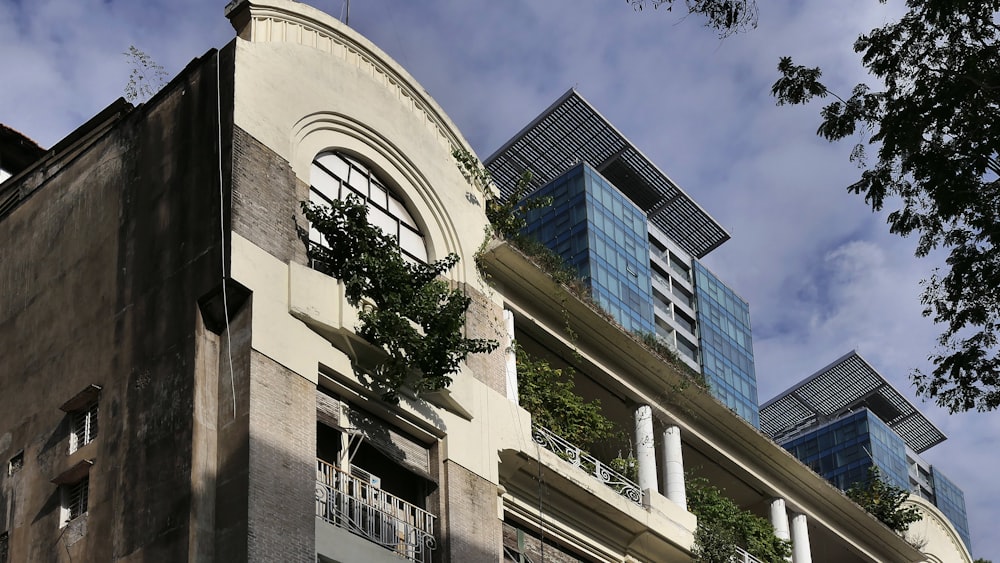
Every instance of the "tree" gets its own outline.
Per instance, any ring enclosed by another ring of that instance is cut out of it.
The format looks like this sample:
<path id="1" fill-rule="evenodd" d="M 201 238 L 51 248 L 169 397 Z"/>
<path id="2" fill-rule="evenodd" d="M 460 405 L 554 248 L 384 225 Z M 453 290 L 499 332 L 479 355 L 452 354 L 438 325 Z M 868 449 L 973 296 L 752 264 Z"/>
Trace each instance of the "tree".
<path id="1" fill-rule="evenodd" d="M 768 520 L 742 509 L 731 499 L 725 496 L 722 490 L 710 484 L 706 479 L 690 475 L 685 479 L 688 509 L 699 518 L 695 536 L 695 561 L 699 563 L 729 563 L 737 560 L 736 546 L 740 546 L 759 560 L 768 563 L 783 563 L 791 554 L 791 543 L 777 537 L 772 524 Z"/>
<path id="2" fill-rule="evenodd" d="M 532 415 L 533 422 L 546 428 L 578 447 L 587 450 L 596 442 L 616 436 L 616 425 L 602 414 L 600 401 L 596 399 L 588 402 L 574 391 L 576 372 L 571 368 L 556 368 L 551 366 L 547 360 L 534 358 L 518 346 L 516 352 L 518 378 L 519 404 Z"/>
<path id="3" fill-rule="evenodd" d="M 458 256 L 450 253 L 446 258 L 427 264 L 407 261 L 401 256 L 397 240 L 367 221 L 367 206 L 354 198 L 325 205 L 302 202 L 302 209 L 311 226 L 322 234 L 327 245 L 310 245 L 307 252 L 316 269 L 336 278 L 344 284 L 346 301 L 359 309 L 360 326 L 356 330 L 358 335 L 385 352 L 387 356 L 375 373 L 384 389 L 383 399 L 397 403 L 399 389 L 407 387 L 418 393 L 447 387 L 451 382 L 450 374 L 457 372 L 461 362 L 471 353 L 487 353 L 497 349 L 498 343 L 492 340 L 464 338 L 465 315 L 471 299 L 458 289 L 452 288 L 439 276 L 458 264 Z"/>
<path id="4" fill-rule="evenodd" d="M 721 37 L 725 37 L 744 30 L 756 28 L 758 17 L 758 10 L 755 0 L 683 0 L 688 13 L 700 15 L 706 19 L 705 25 L 718 31 Z M 651 6 L 655 9 L 663 7 L 668 11 L 672 11 L 675 0 L 626 0 L 635 10 L 640 11 L 647 6 Z"/>
<path id="5" fill-rule="evenodd" d="M 949 251 L 944 269 L 936 269 L 922 284 L 923 313 L 944 327 L 936 349 L 928 355 L 935 369 L 929 375 L 917 369 L 910 375 L 918 392 L 952 411 L 991 410 L 1000 405 L 1000 358 L 997 339 L 1000 332 L 1000 179 L 1000 0 L 908 0 L 904 17 L 859 37 L 853 46 L 867 69 L 885 85 L 879 90 L 859 83 L 848 96 L 838 96 L 820 81 L 822 70 L 794 64 L 789 56 L 781 58 L 778 68 L 781 75 L 771 89 L 779 104 L 802 104 L 820 96 L 837 98 L 822 109 L 818 135 L 831 141 L 857 137 L 851 157 L 862 169 L 861 178 L 847 189 L 863 196 L 875 212 L 890 202 L 900 207 L 888 215 L 889 231 L 903 236 L 918 234 L 917 257 L 923 257 L 938 247 Z M 877 149 L 875 161 L 869 164 L 866 157 L 868 147 Z"/>
<path id="6" fill-rule="evenodd" d="M 871 465 L 869 470 L 867 479 L 851 485 L 846 494 L 859 505 L 882 522 L 891 529 L 899 533 L 905 532 L 911 524 L 921 520 L 921 514 L 915 506 L 903 507 L 909 496 L 909 492 L 902 488 L 894 486 L 883 479 L 877 466 Z"/>
<path id="7" fill-rule="evenodd" d="M 122 54 L 129 60 L 130 72 L 129 80 L 124 91 L 124 98 L 131 103 L 140 102 L 145 102 L 161 89 L 166 82 L 167 74 L 163 67 L 154 61 L 150 55 L 132 45 Z"/>

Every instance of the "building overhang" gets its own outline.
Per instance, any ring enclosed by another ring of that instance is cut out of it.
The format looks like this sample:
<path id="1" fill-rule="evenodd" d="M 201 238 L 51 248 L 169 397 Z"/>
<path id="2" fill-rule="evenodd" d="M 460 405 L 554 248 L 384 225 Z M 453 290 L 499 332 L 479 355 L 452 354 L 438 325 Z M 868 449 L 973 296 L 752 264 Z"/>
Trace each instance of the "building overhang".
<path id="1" fill-rule="evenodd" d="M 510 197 L 523 173 L 529 169 L 532 175 L 531 186 L 534 190 L 555 179 L 577 163 L 588 162 L 647 214 L 648 220 L 665 233 L 690 255 L 700 258 L 730 238 L 726 230 L 653 163 L 575 90 L 571 89 L 487 159 L 485 163 L 503 197 Z"/>

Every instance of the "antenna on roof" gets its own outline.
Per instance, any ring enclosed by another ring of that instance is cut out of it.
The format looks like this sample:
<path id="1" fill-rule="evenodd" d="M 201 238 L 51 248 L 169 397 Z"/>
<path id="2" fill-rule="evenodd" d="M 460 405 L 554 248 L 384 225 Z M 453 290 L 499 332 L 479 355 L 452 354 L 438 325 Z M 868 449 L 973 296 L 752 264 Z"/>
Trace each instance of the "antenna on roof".
<path id="1" fill-rule="evenodd" d="M 349 25 L 350 4 L 350 0 L 345 0 L 345 5 L 346 11 L 344 21 L 345 25 Z"/>

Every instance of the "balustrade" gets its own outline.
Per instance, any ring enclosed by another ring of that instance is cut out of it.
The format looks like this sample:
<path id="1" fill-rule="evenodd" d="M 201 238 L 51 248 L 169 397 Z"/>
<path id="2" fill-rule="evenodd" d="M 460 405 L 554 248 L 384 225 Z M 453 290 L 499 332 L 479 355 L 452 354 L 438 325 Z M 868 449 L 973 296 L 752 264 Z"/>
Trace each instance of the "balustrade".
<path id="1" fill-rule="evenodd" d="M 565 440 L 549 430 L 538 425 L 532 425 L 532 437 L 534 441 L 575 466 L 581 468 L 624 497 L 640 505 L 643 505 L 643 494 L 638 485 L 602 462 L 593 457 L 578 447 Z"/>
<path id="2" fill-rule="evenodd" d="M 324 461 L 317 459 L 316 515 L 325 521 L 349 531 L 394 552 L 408 560 L 423 563 L 432 561 L 431 554 L 436 545 L 434 534 L 435 516 L 426 511 L 383 490 L 369 482 L 355 477 Z"/>

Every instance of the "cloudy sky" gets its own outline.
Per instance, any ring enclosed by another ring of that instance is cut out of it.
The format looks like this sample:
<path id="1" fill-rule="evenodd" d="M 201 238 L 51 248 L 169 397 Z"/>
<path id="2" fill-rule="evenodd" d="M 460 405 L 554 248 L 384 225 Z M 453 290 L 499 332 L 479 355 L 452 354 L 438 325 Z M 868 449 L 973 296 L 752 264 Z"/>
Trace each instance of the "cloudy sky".
<path id="1" fill-rule="evenodd" d="M 884 214 L 872 214 L 862 199 L 844 190 L 860 173 L 848 160 L 850 144 L 830 144 L 815 137 L 818 107 L 775 107 L 769 92 L 779 55 L 793 55 L 797 62 L 823 66 L 828 85 L 843 92 L 866 77 L 850 47 L 857 34 L 888 21 L 900 11 L 900 1 L 850 0 L 804 3 L 791 0 L 761 0 L 760 25 L 755 31 L 721 40 L 697 18 L 661 9 L 635 12 L 625 0 L 441 1 L 353 0 L 350 23 L 407 68 L 448 113 L 483 159 L 569 88 L 574 87 L 732 233 L 732 239 L 710 255 L 706 263 L 750 303 L 761 401 L 769 398 L 854 348 L 925 412 L 950 438 L 924 455 L 965 490 L 975 556 L 1000 561 L 1000 540 L 993 532 L 1000 519 L 1000 487 L 993 471 L 999 462 L 1000 413 L 951 415 L 916 397 L 906 375 L 914 368 L 930 369 L 926 360 L 938 329 L 920 314 L 919 283 L 935 265 L 934 259 L 917 260 L 911 255 L 916 242 L 888 235 Z M 146 51 L 172 75 L 208 49 L 225 45 L 233 36 L 221 0 L 0 0 L 0 120 L 48 147 L 121 95 L 130 74 L 124 52 L 132 44 Z M 343 0 L 313 0 L 312 5 L 339 16 Z"/>

